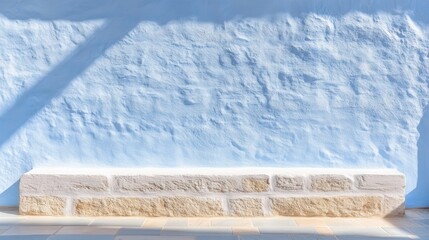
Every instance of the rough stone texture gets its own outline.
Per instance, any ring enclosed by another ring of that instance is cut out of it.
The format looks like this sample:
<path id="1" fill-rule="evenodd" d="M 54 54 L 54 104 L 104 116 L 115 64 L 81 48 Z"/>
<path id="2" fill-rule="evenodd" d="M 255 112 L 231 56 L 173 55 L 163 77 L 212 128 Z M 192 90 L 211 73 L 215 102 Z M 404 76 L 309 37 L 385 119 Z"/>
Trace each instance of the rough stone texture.
<path id="1" fill-rule="evenodd" d="M 176 217 L 174 216 L 181 217 L 203 217 L 222 216 L 225 214 L 223 209 L 222 204 L 220 199 L 206 198 L 184 197 L 167 197 L 162 199 L 163 204 L 165 207 L 167 212 L 167 216 Z"/>
<path id="2" fill-rule="evenodd" d="M 263 206 L 263 202 L 261 198 L 241 198 L 237 199 L 229 199 L 228 202 L 230 216 L 237 216 L 241 217 L 254 216 L 262 216 L 264 215 Z"/>
<path id="3" fill-rule="evenodd" d="M 278 190 L 285 190 L 289 191 L 298 190 L 303 190 L 304 188 L 304 177 L 300 176 L 294 176 L 280 175 L 276 175 L 274 178 L 274 184 L 275 184 L 274 188 Z"/>
<path id="4" fill-rule="evenodd" d="M 20 194 L 25 195 L 34 194 L 58 195 L 62 194 L 66 195 L 71 194 L 79 194 L 99 192 L 103 192 L 107 191 L 108 187 L 108 181 L 106 176 L 86 175 L 57 175 L 53 174 L 26 174 L 21 178 L 20 183 Z"/>
<path id="5" fill-rule="evenodd" d="M 405 189 L 405 177 L 402 175 L 384 175 L 368 174 L 359 175 L 355 176 L 355 183 L 357 188 L 365 190 L 369 190 L 390 191 L 399 191 L 403 192 Z"/>
<path id="6" fill-rule="evenodd" d="M 161 216 L 178 217 L 200 217 L 223 216 L 224 213 L 220 199 L 218 199 L 187 197 L 170 197 L 148 198 L 117 197 L 119 198 L 101 198 L 79 199 L 74 202 L 74 214 L 80 216 L 140 216 L 157 217 Z"/>
<path id="7" fill-rule="evenodd" d="M 395 196 L 385 195 L 384 198 L 384 202 L 383 215 L 386 217 L 392 217 L 403 216 L 405 213 L 405 196 L 403 195 L 399 195 Z"/>
<path id="8" fill-rule="evenodd" d="M 59 197 L 47 196 L 20 196 L 19 213 L 22 215 L 34 215 L 57 216 L 61 216 L 65 214 L 65 206 L 66 202 L 64 198 Z"/>
<path id="9" fill-rule="evenodd" d="M 243 190 L 246 192 L 265 192 L 269 190 L 270 184 L 269 180 L 269 176 L 265 175 L 260 175 L 262 176 L 254 177 L 247 177 L 243 179 L 242 180 Z"/>
<path id="10" fill-rule="evenodd" d="M 307 196 L 305 197 L 288 197 L 270 198 L 270 201 L 273 215 L 290 216 L 304 216 L 308 217 L 315 216 L 338 217 L 358 217 L 381 216 L 383 215 L 383 196 L 329 196 L 323 197 Z"/>
<path id="11" fill-rule="evenodd" d="M 179 176 L 155 176 L 157 177 L 150 176 L 139 175 L 135 176 L 114 176 L 114 191 L 123 192 L 134 192 L 149 193 L 174 191 L 189 192 L 261 192 L 269 190 L 269 177 L 265 175 L 249 176 Z"/>
<path id="12" fill-rule="evenodd" d="M 149 193 L 167 191 L 176 191 L 197 192 L 201 192 L 208 189 L 207 188 L 206 182 L 203 177 L 197 177 L 199 176 L 191 177 L 181 176 L 177 177 L 167 176 L 158 176 L 154 177 L 150 176 L 139 175 L 137 176 L 114 176 L 114 191 L 123 192 L 136 192 Z"/>
<path id="13" fill-rule="evenodd" d="M 313 191 L 320 191 L 324 192 L 335 191 L 347 191 L 351 189 L 353 184 L 351 179 L 343 175 L 329 174 L 326 174 L 322 175 L 314 175 L 309 177 L 309 189 Z"/>

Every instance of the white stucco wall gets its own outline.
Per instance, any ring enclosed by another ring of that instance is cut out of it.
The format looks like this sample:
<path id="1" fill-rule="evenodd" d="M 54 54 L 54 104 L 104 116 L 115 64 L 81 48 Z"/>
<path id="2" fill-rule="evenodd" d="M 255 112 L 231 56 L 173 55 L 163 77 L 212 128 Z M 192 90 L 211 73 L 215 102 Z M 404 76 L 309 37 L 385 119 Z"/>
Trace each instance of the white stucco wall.
<path id="1" fill-rule="evenodd" d="M 25 172 L 35 167 L 234 167 L 243 166 L 292 167 L 397 168 L 407 175 L 407 192 L 414 192 L 408 206 L 422 205 L 428 194 L 416 190 L 419 170 L 426 158 L 419 150 L 426 145 L 418 140 L 423 130 L 424 111 L 428 103 L 429 77 L 429 3 L 422 1 L 382 1 L 344 0 L 340 1 L 222 0 L 100 1 L 66 0 L 0 1 L 0 191 L 0 205 L 16 204 L 16 190 L 8 189 Z"/>

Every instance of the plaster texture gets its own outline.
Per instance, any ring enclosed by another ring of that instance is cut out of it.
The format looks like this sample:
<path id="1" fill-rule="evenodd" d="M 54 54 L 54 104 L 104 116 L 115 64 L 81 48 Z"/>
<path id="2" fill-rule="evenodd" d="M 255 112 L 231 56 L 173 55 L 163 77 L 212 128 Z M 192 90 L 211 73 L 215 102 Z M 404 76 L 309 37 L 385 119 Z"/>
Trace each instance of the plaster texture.
<path id="1" fill-rule="evenodd" d="M 26 172 L 34 168 L 53 167 L 79 168 L 124 167 L 263 167 L 396 168 L 406 175 L 407 206 L 429 206 L 428 178 L 424 171 L 428 158 L 428 118 L 426 112 L 429 96 L 429 2 L 424 0 L 397 1 L 387 0 L 167 0 L 57 0 L 28 0 L 18 1 L 0 0 L 0 205 L 18 205 L 17 181 Z"/>

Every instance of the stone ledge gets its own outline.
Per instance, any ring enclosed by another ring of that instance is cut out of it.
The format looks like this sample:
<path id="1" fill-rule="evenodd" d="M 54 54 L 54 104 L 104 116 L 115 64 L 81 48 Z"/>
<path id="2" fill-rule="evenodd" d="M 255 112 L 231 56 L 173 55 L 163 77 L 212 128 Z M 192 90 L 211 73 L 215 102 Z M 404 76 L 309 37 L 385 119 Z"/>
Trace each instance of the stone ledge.
<path id="1" fill-rule="evenodd" d="M 404 215 L 404 193 L 405 179 L 402 173 L 389 169 L 351 169 L 295 169 L 249 168 L 214 169 L 202 168 L 200 169 L 39 169 L 33 170 L 23 176 L 20 185 L 20 213 L 25 215 L 108 216 L 175 216 L 179 217 L 226 216 L 340 216 L 344 217 L 389 216 Z"/>

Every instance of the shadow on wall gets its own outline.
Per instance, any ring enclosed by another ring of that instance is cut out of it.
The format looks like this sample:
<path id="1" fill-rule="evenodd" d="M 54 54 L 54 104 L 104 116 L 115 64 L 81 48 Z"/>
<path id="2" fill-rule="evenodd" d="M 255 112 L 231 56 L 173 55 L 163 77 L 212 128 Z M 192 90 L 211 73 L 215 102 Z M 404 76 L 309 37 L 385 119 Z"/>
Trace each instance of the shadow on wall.
<path id="1" fill-rule="evenodd" d="M 124 0 L 120 1 L 112 0 L 22 0 L 18 1 L 0 0 L 0 14 L 12 20 L 29 20 L 33 19 L 45 21 L 63 20 L 70 21 L 82 21 L 100 19 L 104 19 L 105 23 L 67 57 L 44 76 L 32 87 L 20 95 L 14 104 L 0 116 L 0 149 L 24 125 L 56 97 L 60 96 L 70 83 L 74 79 L 84 72 L 99 57 L 110 47 L 122 39 L 135 27 L 142 21 L 151 21 L 162 25 L 172 21 L 191 21 L 208 22 L 219 24 L 232 19 L 267 17 L 274 16 L 281 13 L 299 17 L 309 13 L 314 13 L 335 16 L 341 16 L 351 12 L 363 12 L 369 14 L 380 12 L 396 13 L 401 12 L 411 12 L 414 21 L 429 24 L 429 16 L 425 11 L 429 6 L 429 1 L 422 0 L 406 1 L 376 0 L 335 0 L 331 1 L 321 0 L 304 1 L 300 0 L 269 0 L 206 0 Z M 23 173 L 23 169 L 31 168 L 32 164 L 30 159 L 23 163 L 28 167 L 18 166 L 4 160 L 0 162 L 0 168 L 3 173 L 14 174 L 11 179 L 2 182 L 0 186 L 0 192 L 4 191 L 5 185 L 9 186 L 18 180 Z"/>
<path id="2" fill-rule="evenodd" d="M 429 207 L 429 107 L 427 107 L 424 112 L 423 117 L 422 117 L 418 126 L 418 130 L 420 135 L 418 142 L 418 172 L 417 185 L 415 189 L 407 195 L 407 202 L 411 202 L 413 205 L 407 204 L 407 207 Z"/>

